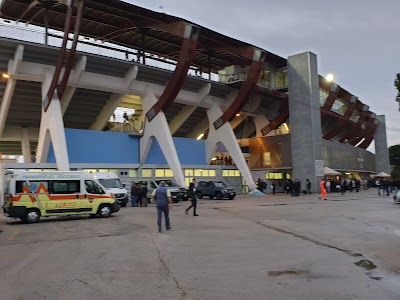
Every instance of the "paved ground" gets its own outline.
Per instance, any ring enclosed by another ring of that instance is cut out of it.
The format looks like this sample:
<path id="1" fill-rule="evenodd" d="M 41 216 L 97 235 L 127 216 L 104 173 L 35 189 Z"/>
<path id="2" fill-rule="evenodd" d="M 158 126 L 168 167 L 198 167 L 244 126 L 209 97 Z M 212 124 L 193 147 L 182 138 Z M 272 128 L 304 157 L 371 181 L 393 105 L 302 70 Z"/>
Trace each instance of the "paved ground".
<path id="1" fill-rule="evenodd" d="M 90 219 L 83 217 L 56 219 L 44 219 L 40 224 L 26 225 L 0 216 L 0 287 L 1 299 L 227 299 L 400 299 L 400 206 L 393 203 L 390 197 L 378 197 L 373 190 L 344 195 L 331 194 L 328 201 L 318 200 L 316 195 L 296 197 L 282 195 L 252 198 L 245 196 L 232 200 L 201 200 L 198 209 L 199 217 L 185 216 L 184 209 L 189 203 L 175 204 L 172 214 L 172 232 L 157 233 L 155 223 L 155 208 L 124 208 L 110 219 Z"/>

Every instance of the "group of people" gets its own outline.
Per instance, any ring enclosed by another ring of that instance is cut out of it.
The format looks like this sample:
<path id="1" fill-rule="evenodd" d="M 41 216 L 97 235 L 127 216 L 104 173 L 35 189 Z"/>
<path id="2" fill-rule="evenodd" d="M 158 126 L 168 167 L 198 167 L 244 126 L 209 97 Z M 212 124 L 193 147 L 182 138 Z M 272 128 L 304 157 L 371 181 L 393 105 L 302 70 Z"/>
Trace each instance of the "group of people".
<path id="1" fill-rule="evenodd" d="M 150 202 L 147 196 L 148 190 L 147 186 L 140 184 L 132 183 L 131 190 L 131 195 L 132 207 L 147 207 L 148 203 Z"/>
<path id="2" fill-rule="evenodd" d="M 172 209 L 172 198 L 170 190 L 166 186 L 165 180 L 160 182 L 160 187 L 156 189 L 152 192 L 151 198 L 155 201 L 157 209 L 157 222 L 158 230 L 161 234 L 162 230 L 162 215 L 164 215 L 166 230 L 171 230 L 171 227 L 169 215 L 169 210 Z M 193 179 L 189 186 L 188 194 L 191 200 L 191 205 L 185 210 L 185 214 L 188 216 L 190 209 L 193 209 L 193 216 L 200 216 L 196 212 L 197 207 L 196 188 L 196 179 Z"/>
<path id="3" fill-rule="evenodd" d="M 215 156 L 215 159 L 211 161 L 211 165 L 235 165 L 231 157 L 228 155 L 224 156 L 223 154 L 220 156 Z"/>

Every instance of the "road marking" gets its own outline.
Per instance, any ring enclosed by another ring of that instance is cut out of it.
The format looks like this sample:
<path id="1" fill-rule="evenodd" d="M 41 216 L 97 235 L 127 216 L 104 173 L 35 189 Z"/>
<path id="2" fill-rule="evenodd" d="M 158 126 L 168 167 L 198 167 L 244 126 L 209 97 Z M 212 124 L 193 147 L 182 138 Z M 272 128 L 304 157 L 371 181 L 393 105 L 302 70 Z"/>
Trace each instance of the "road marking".
<path id="1" fill-rule="evenodd" d="M 12 236 L 7 239 L 9 240 L 14 240 L 16 236 L 20 233 L 20 230 L 17 229 L 13 234 Z"/>

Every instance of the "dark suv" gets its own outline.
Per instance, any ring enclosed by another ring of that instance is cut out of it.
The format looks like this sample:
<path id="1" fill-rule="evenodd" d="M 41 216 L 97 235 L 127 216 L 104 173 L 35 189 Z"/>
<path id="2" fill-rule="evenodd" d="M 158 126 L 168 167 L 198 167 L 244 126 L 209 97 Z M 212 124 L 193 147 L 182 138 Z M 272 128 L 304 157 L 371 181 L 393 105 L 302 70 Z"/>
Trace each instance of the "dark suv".
<path id="1" fill-rule="evenodd" d="M 206 196 L 210 198 L 210 199 L 214 198 L 218 199 L 227 198 L 231 200 L 236 196 L 236 192 L 233 188 L 228 188 L 226 184 L 224 182 L 218 181 L 201 181 L 198 184 L 197 188 L 196 186 L 196 194 L 199 199 L 200 199 L 204 196 Z"/>

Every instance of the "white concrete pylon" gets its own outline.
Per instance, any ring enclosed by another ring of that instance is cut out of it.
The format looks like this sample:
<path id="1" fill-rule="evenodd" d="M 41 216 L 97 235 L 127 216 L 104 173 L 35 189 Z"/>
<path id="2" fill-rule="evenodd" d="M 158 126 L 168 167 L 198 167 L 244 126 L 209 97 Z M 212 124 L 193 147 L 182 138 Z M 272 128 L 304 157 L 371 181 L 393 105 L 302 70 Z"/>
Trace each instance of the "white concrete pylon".
<path id="1" fill-rule="evenodd" d="M 21 128 L 22 132 L 22 136 L 21 143 L 22 152 L 24 163 L 30 163 L 31 161 L 31 150 L 30 145 L 29 128 Z"/>
<path id="2" fill-rule="evenodd" d="M 69 160 L 66 141 L 64 127 L 61 105 L 56 90 L 50 104 L 46 112 L 42 109 L 37 155 L 36 162 L 39 163 L 45 163 L 47 159 L 50 145 L 50 142 L 52 142 L 54 152 L 56 160 L 56 164 L 59 171 L 70 171 Z M 48 90 L 52 80 L 53 72 L 49 70 L 46 71 L 44 83 L 42 85 L 42 99 L 44 99 L 47 95 Z"/>
<path id="3" fill-rule="evenodd" d="M 142 138 L 140 140 L 140 162 L 141 164 L 145 163 L 149 151 L 154 137 L 158 142 L 165 158 L 174 175 L 176 182 L 182 187 L 186 187 L 184 176 L 175 146 L 169 129 L 167 120 L 163 111 L 161 111 L 152 119 L 151 123 L 146 121 Z M 152 92 L 149 90 L 143 100 L 144 116 L 149 111 L 158 100 Z"/>
<path id="4" fill-rule="evenodd" d="M 79 81 L 82 74 L 85 71 L 87 62 L 87 57 L 85 56 L 81 56 L 75 65 L 74 69 L 72 70 L 70 78 L 71 77 L 75 81 Z M 62 114 L 64 115 L 67 110 L 68 107 L 77 88 L 75 87 L 66 86 L 63 96 L 61 100 L 61 104 Z"/>
<path id="5" fill-rule="evenodd" d="M 1 102 L 0 111 L 0 137 L 2 137 L 5 126 L 6 121 L 13 94 L 15 89 L 16 81 L 11 75 L 14 74 L 18 71 L 20 64 L 23 58 L 24 48 L 22 45 L 19 45 L 16 50 L 14 56 L 14 60 L 10 60 L 8 64 L 8 69 L 7 71 L 10 78 L 8 78 L 3 98 Z"/>
<path id="6" fill-rule="evenodd" d="M 240 148 L 233 130 L 229 122 L 227 122 L 221 126 L 218 130 L 215 130 L 213 123 L 224 114 L 218 105 L 214 105 L 213 107 L 207 110 L 207 113 L 209 121 L 209 130 L 208 137 L 206 141 L 206 160 L 210 162 L 216 151 L 217 145 L 219 142 L 223 144 L 232 158 L 236 165 L 239 170 L 246 181 L 249 187 L 252 191 L 256 189 L 256 185 L 252 177 L 249 169 L 245 160 L 242 152 Z"/>

